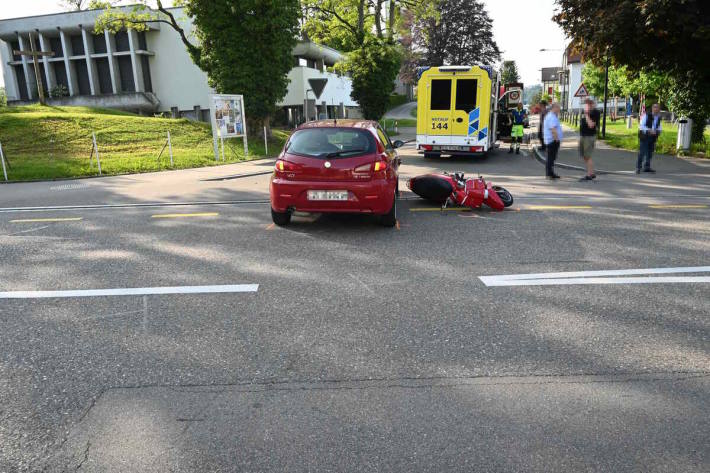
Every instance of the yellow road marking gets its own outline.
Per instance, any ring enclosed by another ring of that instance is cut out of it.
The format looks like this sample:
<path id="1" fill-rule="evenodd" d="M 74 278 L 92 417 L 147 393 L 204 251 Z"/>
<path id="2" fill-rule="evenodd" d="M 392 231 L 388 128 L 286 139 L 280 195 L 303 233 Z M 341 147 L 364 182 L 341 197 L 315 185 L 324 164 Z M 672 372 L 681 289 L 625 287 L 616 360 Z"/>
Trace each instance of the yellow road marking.
<path id="1" fill-rule="evenodd" d="M 410 211 L 415 212 L 424 212 L 447 211 L 470 212 L 471 210 L 470 208 L 462 207 L 449 207 L 445 208 L 435 207 L 418 207 L 416 208 L 410 208 Z"/>
<path id="2" fill-rule="evenodd" d="M 26 223 L 47 222 L 55 222 L 74 221 L 78 221 L 82 220 L 82 217 L 69 217 L 67 218 L 47 218 L 25 219 L 18 219 L 9 221 L 12 223 Z"/>
<path id="3" fill-rule="evenodd" d="M 160 214 L 152 215 L 152 218 L 173 218 L 196 217 L 208 217 L 217 216 L 220 214 L 216 212 L 206 212 L 202 213 L 189 213 L 177 214 L 179 213 L 171 214 Z"/>
<path id="4" fill-rule="evenodd" d="M 560 206 L 552 205 L 533 205 L 525 208 L 531 210 L 558 210 L 581 209 L 591 209 L 591 206 L 581 205 L 558 205 Z"/>
<path id="5" fill-rule="evenodd" d="M 396 224 L 395 226 L 397 230 L 401 230 L 399 220 L 398 221 L 397 219 Z"/>
<path id="6" fill-rule="evenodd" d="M 666 209 L 687 208 L 708 208 L 708 205 L 704 204 L 667 204 L 665 205 L 649 205 L 650 208 L 659 209 Z"/>
<path id="7" fill-rule="evenodd" d="M 268 225 L 264 228 L 268 231 L 273 230 L 275 228 L 275 224 L 273 223 L 272 223 Z"/>

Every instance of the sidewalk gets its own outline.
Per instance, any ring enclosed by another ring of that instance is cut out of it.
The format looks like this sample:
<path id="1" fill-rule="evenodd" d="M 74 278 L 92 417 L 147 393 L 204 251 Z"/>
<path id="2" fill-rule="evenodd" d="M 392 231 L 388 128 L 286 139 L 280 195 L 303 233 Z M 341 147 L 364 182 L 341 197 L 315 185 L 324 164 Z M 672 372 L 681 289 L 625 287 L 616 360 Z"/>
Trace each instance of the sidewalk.
<path id="1" fill-rule="evenodd" d="M 612 173 L 635 174 L 637 152 L 611 147 L 601 140 L 597 140 L 596 148 L 593 158 L 595 168 L 601 172 L 607 171 Z M 695 158 L 681 158 L 674 156 L 653 154 L 652 167 L 660 174 L 710 174 L 710 160 Z M 578 153 L 578 144 L 579 136 L 577 131 L 563 124 L 564 137 L 558 157 L 555 165 L 567 169 L 579 169 L 581 173 L 584 168 L 584 162 Z M 546 160 L 546 153 L 537 151 L 535 146 L 536 153 L 539 159 Z"/>

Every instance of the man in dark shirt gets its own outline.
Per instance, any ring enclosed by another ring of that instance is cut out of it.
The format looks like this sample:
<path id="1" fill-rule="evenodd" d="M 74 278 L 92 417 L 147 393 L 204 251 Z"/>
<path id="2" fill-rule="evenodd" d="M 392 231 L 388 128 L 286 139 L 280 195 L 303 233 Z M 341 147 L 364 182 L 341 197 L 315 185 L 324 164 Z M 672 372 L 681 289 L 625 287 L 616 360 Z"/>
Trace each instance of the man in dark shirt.
<path id="1" fill-rule="evenodd" d="M 585 102 L 585 110 L 580 122 L 579 154 L 584 159 L 588 173 L 579 181 L 590 181 L 596 178 L 592 158 L 593 153 L 595 148 L 595 144 L 600 117 L 600 113 L 595 106 L 595 102 L 589 98 Z"/>

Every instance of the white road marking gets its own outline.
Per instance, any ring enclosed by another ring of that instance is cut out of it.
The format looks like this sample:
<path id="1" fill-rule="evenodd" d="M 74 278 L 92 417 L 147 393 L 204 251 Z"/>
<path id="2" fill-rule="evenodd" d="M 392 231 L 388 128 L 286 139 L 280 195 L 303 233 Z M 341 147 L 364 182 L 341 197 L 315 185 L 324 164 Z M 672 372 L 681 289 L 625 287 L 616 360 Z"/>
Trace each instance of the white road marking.
<path id="1" fill-rule="evenodd" d="M 156 295 L 177 294 L 192 294 L 225 293 L 257 292 L 259 284 L 238 284 L 236 285 L 187 286 L 157 287 L 104 289 L 82 290 L 31 291 L 18 291 L 0 292 L 0 299 L 20 299 L 53 298 L 89 297 L 106 296 Z"/>
<path id="2" fill-rule="evenodd" d="M 647 276 L 658 274 L 710 273 L 710 266 L 691 267 L 653 268 L 641 269 L 611 270 L 541 273 L 485 276 L 480 276 L 479 279 L 488 287 L 500 286 L 567 285 L 614 284 L 682 283 L 710 283 L 710 276 Z M 638 276 L 636 277 L 618 277 L 620 276 Z"/>
<path id="3" fill-rule="evenodd" d="M 581 278 L 564 278 L 542 279 L 514 280 L 505 280 L 483 281 L 488 287 L 503 286 L 533 286 L 556 285 L 592 285 L 615 284 L 640 284 L 663 283 L 710 283 L 710 276 L 703 276 L 695 277 L 692 276 L 688 277 L 623 277 L 619 278 L 611 277 Z"/>
<path id="4" fill-rule="evenodd" d="M 6 235 L 4 236 L 13 236 L 26 233 L 37 231 L 43 229 L 49 228 L 50 226 L 51 225 L 47 225 L 39 227 L 38 227 L 21 231 Z"/>
<path id="5" fill-rule="evenodd" d="M 350 276 L 356 281 L 362 285 L 365 289 L 373 295 L 376 295 L 375 291 L 371 289 L 371 288 L 358 278 L 354 275 L 350 273 L 346 273 Z"/>

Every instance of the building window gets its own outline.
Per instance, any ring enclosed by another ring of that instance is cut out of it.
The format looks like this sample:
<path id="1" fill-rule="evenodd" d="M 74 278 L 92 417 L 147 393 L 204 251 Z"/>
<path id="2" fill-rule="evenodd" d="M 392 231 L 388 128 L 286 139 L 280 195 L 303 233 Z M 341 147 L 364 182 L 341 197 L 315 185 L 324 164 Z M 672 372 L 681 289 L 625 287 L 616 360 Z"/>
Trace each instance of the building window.
<path id="1" fill-rule="evenodd" d="M 130 50 L 130 46 L 127 31 L 121 31 L 115 34 L 116 50 L 117 51 L 121 52 Z"/>
<path id="2" fill-rule="evenodd" d="M 131 58 L 127 56 L 119 56 L 117 60 L 119 68 L 119 72 L 121 87 L 121 92 L 135 92 L 135 86 L 132 67 Z"/>
<path id="3" fill-rule="evenodd" d="M 70 39 L 72 50 L 72 55 L 76 56 L 85 54 L 83 39 L 81 34 L 77 35 L 71 35 Z"/>
<path id="4" fill-rule="evenodd" d="M 11 48 L 13 52 L 13 61 L 21 61 L 21 56 L 14 53 L 14 51 L 19 50 L 21 49 L 19 45 L 19 41 L 13 41 L 9 44 L 11 44 Z"/>
<path id="5" fill-rule="evenodd" d="M 137 33 L 138 41 L 138 49 L 147 51 L 148 47 L 147 46 L 146 35 L 144 31 L 141 31 Z"/>
<path id="6" fill-rule="evenodd" d="M 20 99 L 25 101 L 29 100 L 27 89 L 27 84 L 23 68 L 22 66 L 13 66 L 14 71 L 16 76 L 19 90 Z"/>
<path id="7" fill-rule="evenodd" d="M 63 57 L 63 51 L 61 39 L 58 37 L 51 37 L 50 39 L 49 37 L 50 48 L 54 53 L 54 57 Z"/>
<path id="8" fill-rule="evenodd" d="M 88 72 L 87 65 L 85 60 L 76 60 L 72 61 L 79 90 L 79 95 L 91 95 L 91 89 Z"/>
<path id="9" fill-rule="evenodd" d="M 107 49 L 106 44 L 105 35 L 101 34 L 99 35 L 93 35 L 93 39 L 94 53 L 100 54 L 107 53 Z"/>
<path id="10" fill-rule="evenodd" d="M 40 64 L 40 73 L 41 77 L 40 77 L 43 88 L 43 89 L 46 95 L 49 91 L 47 83 L 46 69 L 44 63 Z M 35 82 L 36 84 L 36 80 L 35 78 Z"/>
<path id="11" fill-rule="evenodd" d="M 144 83 L 145 91 L 148 92 L 153 92 L 152 85 L 149 63 L 149 58 L 145 55 L 141 55 L 142 69 Z"/>
<path id="12" fill-rule="evenodd" d="M 69 85 L 64 62 L 53 62 L 52 65 L 54 72 L 56 83 L 58 85 L 62 85 L 67 88 L 67 92 L 69 89 Z"/>
<path id="13" fill-rule="evenodd" d="M 101 94 L 112 94 L 113 91 L 110 72 L 109 61 L 107 58 L 99 58 L 95 60 L 96 66 L 100 91 Z"/>

